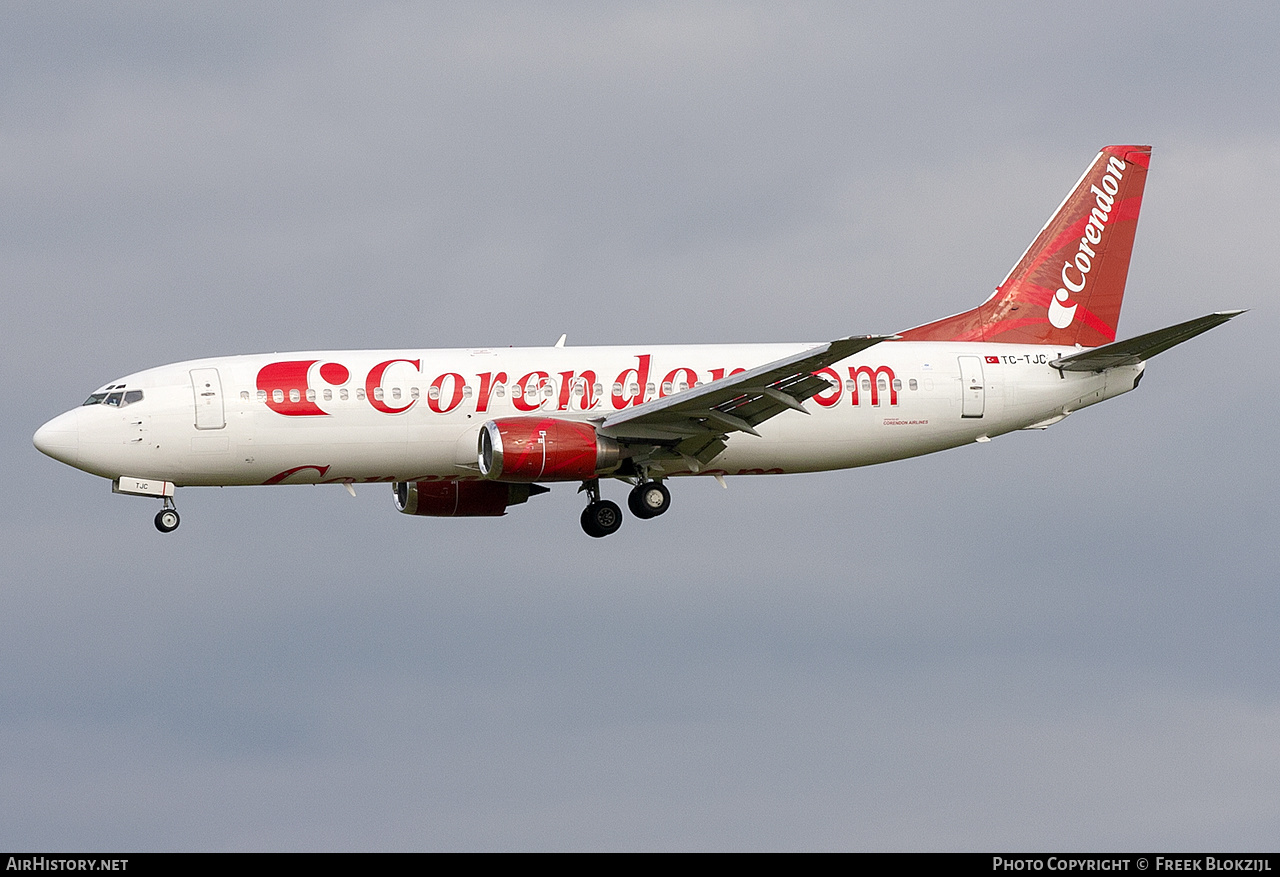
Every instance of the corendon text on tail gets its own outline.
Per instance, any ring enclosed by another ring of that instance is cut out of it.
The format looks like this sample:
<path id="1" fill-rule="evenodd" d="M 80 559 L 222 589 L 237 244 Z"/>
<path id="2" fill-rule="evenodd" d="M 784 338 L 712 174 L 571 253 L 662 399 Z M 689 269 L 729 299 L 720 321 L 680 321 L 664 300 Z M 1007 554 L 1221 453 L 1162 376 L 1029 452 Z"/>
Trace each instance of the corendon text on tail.
<path id="1" fill-rule="evenodd" d="M 580 524 L 594 538 L 616 532 L 624 517 L 618 505 L 603 496 L 602 480 L 628 484 L 628 508 L 638 519 L 656 518 L 670 507 L 672 477 L 795 473 L 849 468 L 925 454 L 1024 429 L 1044 429 L 1082 408 L 1137 388 L 1147 359 L 1242 313 L 1223 311 L 1117 342 L 1116 331 L 1151 152 L 1146 146 L 1108 146 L 1100 152 L 1006 278 L 982 305 L 960 314 L 893 334 L 852 335 L 821 343 L 683 346 L 555 347 L 430 350 L 322 351 L 200 359 L 149 369 L 113 380 L 36 431 L 34 445 L 50 457 L 111 481 L 114 492 L 160 499 L 156 528 L 169 533 L 180 523 L 173 497 L 179 486 L 391 483 L 397 510 L 419 516 L 494 516 L 563 482 L 579 483 L 588 496 Z"/>

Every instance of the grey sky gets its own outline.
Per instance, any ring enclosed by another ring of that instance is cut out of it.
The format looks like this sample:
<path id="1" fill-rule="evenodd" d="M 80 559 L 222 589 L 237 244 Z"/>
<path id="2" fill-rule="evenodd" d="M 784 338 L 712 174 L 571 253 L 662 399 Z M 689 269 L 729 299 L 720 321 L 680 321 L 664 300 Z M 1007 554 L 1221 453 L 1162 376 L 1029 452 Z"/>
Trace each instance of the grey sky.
<path id="1" fill-rule="evenodd" d="M 1272 361 L 1280 168 L 1280 11 L 1272 4 L 932 5 L 904 13 L 899 4 L 359 4 L 137 4 L 11 3 L 0 28 L 0 357 L 11 391 L 0 434 L 14 471 L 0 535 L 0 846 L 11 849 L 1273 849 L 1280 832 L 1280 613 Z M 29 443 L 35 428 L 111 378 L 159 363 L 208 355 L 312 348 L 576 343 L 794 341 L 900 329 L 973 306 L 1000 280 L 1102 144 L 1155 144 L 1120 334 L 1127 336 L 1228 307 L 1252 313 L 1153 361 L 1140 390 L 1053 427 L 914 461 L 821 476 L 680 482 L 670 514 L 597 542 L 580 533 L 572 485 L 491 521 L 421 521 L 396 514 L 387 487 L 182 490 L 183 529 L 165 538 L 151 528 L 152 505 L 41 456 Z"/>

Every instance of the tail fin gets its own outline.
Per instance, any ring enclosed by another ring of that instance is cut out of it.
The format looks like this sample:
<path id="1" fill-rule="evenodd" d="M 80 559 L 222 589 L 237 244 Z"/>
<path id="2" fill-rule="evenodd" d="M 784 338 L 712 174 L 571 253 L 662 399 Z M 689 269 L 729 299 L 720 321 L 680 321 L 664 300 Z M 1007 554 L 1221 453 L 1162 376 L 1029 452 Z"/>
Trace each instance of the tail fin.
<path id="1" fill-rule="evenodd" d="M 1000 286 L 987 301 L 975 309 L 898 333 L 905 340 L 945 340 L 1093 346 L 1114 342 L 1150 157 L 1150 146 L 1105 146 Z"/>

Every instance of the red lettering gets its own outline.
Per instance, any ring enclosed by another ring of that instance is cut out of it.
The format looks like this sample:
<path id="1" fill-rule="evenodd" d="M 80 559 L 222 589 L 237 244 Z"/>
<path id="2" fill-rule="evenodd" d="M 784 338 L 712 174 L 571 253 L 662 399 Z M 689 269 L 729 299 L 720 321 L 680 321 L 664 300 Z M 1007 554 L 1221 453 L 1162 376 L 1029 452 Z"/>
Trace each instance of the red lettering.
<path id="1" fill-rule="evenodd" d="M 434 398 L 429 391 L 428 404 L 430 409 L 435 412 L 443 414 L 452 411 L 461 403 L 464 393 L 463 387 L 465 382 L 461 375 L 454 373 L 447 373 L 436 378 L 431 385 L 431 389 L 434 393 Z M 453 378 L 453 386 L 451 399 L 447 405 L 442 405 L 441 401 L 444 395 L 443 390 L 443 383 L 446 378 Z"/>
<path id="2" fill-rule="evenodd" d="M 685 382 L 688 387 L 693 387 L 697 381 L 697 374 L 694 370 L 682 367 L 674 369 L 667 374 L 659 388 L 659 396 L 662 397 L 666 395 L 665 388 L 670 383 L 672 393 L 680 391 L 677 385 L 677 376 L 681 374 L 685 374 Z"/>
<path id="3" fill-rule="evenodd" d="M 309 465 L 303 465 L 286 470 L 275 475 L 263 482 L 264 485 L 273 485 L 282 483 L 285 479 L 294 474 L 306 470 L 315 470 L 322 479 L 331 467 L 328 465 L 323 466 Z"/>
<path id="4" fill-rule="evenodd" d="M 814 376 L 828 376 L 834 382 L 834 386 L 824 393 L 818 393 L 813 396 L 813 400 L 823 407 L 831 407 L 838 404 L 842 395 L 841 382 L 840 376 L 831 368 L 827 367 L 814 372 Z"/>
<path id="5" fill-rule="evenodd" d="M 563 411 L 568 410 L 572 403 L 572 392 L 576 382 L 581 381 L 584 388 L 583 392 L 579 397 L 579 409 L 585 411 L 595 407 L 598 401 L 595 396 L 594 386 L 597 381 L 596 372 L 587 369 L 579 375 L 572 371 L 559 373 L 562 381 L 558 402 L 558 410 Z"/>
<path id="6" fill-rule="evenodd" d="M 259 370 L 256 380 L 257 389 L 266 393 L 266 404 L 269 409 L 286 416 L 327 416 L 327 412 L 319 408 L 314 402 L 307 400 L 308 380 L 309 370 L 318 360 L 292 361 L 270 363 Z M 275 390 L 281 391 L 281 400 L 277 401 L 274 397 Z M 297 394 L 297 401 L 291 401 L 291 391 Z"/>
<path id="7" fill-rule="evenodd" d="M 349 370 L 344 366 L 338 363 L 326 363 L 320 366 L 319 373 L 321 378 L 326 382 L 335 386 L 339 386 L 347 382 L 350 375 Z"/>
<path id="8" fill-rule="evenodd" d="M 651 355 L 647 354 L 638 356 L 638 367 L 625 370 L 619 374 L 615 382 L 620 386 L 620 391 L 610 394 L 614 409 L 621 409 L 629 405 L 638 406 L 644 402 L 649 375 Z M 638 395 L 630 396 L 628 386 L 631 382 L 638 385 Z M 635 375 L 635 381 L 628 380 L 627 375 Z"/>
<path id="9" fill-rule="evenodd" d="M 872 406 L 879 406 L 879 400 L 878 378 L 882 375 L 886 376 L 890 395 L 890 406 L 898 405 L 897 390 L 894 386 L 894 373 L 886 364 L 873 369 L 869 366 L 849 367 L 849 374 L 854 383 L 854 388 L 852 392 L 852 404 L 857 407 L 860 403 L 859 390 L 859 379 L 864 376 L 868 378 L 870 386 L 870 400 Z"/>
<path id="10" fill-rule="evenodd" d="M 549 378 L 549 374 L 540 370 L 527 374 L 518 380 L 516 385 L 518 392 L 513 391 L 512 398 L 513 403 L 517 409 L 527 412 L 538 410 L 541 404 L 541 392 L 546 382 Z M 527 400 L 528 382 L 532 378 L 538 378 L 535 390 L 535 401 L 531 402 Z"/>
<path id="11" fill-rule="evenodd" d="M 406 405 L 399 407 L 388 406 L 382 399 L 378 399 L 375 391 L 381 387 L 384 374 L 389 367 L 396 363 L 407 363 L 420 370 L 420 360 L 392 359 L 378 364 L 372 368 L 367 377 L 365 385 L 367 400 L 376 410 L 386 414 L 395 414 L 402 413 L 410 409 L 417 401 L 412 399 Z"/>
<path id="12" fill-rule="evenodd" d="M 491 394 L 495 384 L 506 383 L 508 375 L 504 372 L 500 372 L 495 376 L 488 372 L 476 375 L 480 381 L 480 386 L 477 398 L 477 413 L 485 413 L 488 409 Z"/>

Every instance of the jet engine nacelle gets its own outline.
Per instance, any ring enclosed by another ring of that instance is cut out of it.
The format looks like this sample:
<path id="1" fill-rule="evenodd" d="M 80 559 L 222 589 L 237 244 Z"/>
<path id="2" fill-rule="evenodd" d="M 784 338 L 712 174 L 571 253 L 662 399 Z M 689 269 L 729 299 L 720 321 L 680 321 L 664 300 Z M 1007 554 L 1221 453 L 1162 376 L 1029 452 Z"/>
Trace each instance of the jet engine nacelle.
<path id="1" fill-rule="evenodd" d="M 442 517 L 502 516 L 510 505 L 524 503 L 530 496 L 548 492 L 549 488 L 535 484 L 509 484 L 490 481 L 444 481 L 420 482 L 397 482 L 392 485 L 397 509 L 403 514 Z"/>
<path id="2" fill-rule="evenodd" d="M 480 472 L 487 479 L 516 482 L 589 480 L 617 468 L 622 458 L 620 445 L 613 439 L 599 435 L 592 424 L 579 421 L 539 417 L 512 417 L 485 422 L 479 433 L 478 451 Z"/>

